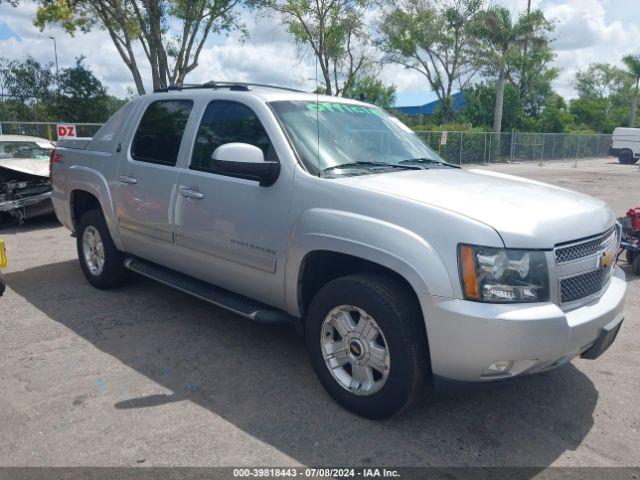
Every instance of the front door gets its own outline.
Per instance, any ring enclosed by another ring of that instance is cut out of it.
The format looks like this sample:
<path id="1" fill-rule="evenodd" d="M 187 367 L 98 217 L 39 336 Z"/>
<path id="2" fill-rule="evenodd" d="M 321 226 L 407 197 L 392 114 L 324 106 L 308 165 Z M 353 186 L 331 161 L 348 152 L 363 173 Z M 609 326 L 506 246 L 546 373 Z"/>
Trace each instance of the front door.
<path id="1" fill-rule="evenodd" d="M 173 240 L 172 214 L 178 171 L 176 166 L 186 126 L 193 104 L 191 100 L 176 99 L 155 101 L 148 105 L 125 153 L 126 157 L 121 160 L 114 190 L 114 201 L 118 226 L 126 251 L 155 262 L 163 263 L 164 258 L 171 255 Z"/>
<path id="2" fill-rule="evenodd" d="M 209 282 L 276 306 L 283 306 L 283 268 L 293 170 L 283 168 L 277 181 L 269 187 L 260 186 L 258 182 L 219 174 L 210 161 L 213 151 L 221 145 L 235 142 L 252 144 L 262 150 L 267 160 L 278 160 L 276 150 L 257 113 L 246 104 L 234 101 L 214 100 L 205 109 L 198 131 L 188 167 L 180 172 L 178 183 L 178 193 L 175 208 L 175 241 L 180 257 L 189 256 L 188 273 Z M 279 132 L 270 132 L 272 136 Z"/>

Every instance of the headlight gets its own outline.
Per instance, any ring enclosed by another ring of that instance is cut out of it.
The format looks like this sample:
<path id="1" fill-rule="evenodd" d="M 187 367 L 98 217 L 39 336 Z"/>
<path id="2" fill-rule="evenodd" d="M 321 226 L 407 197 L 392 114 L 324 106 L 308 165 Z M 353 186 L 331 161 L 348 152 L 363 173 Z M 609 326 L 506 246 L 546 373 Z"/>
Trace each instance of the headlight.
<path id="1" fill-rule="evenodd" d="M 458 251 L 458 260 L 460 276 L 464 297 L 469 300 L 492 303 L 510 303 L 541 302 L 549 300 L 549 290 L 548 271 L 545 253 L 540 251 L 513 250 L 465 245 L 461 244 Z"/>

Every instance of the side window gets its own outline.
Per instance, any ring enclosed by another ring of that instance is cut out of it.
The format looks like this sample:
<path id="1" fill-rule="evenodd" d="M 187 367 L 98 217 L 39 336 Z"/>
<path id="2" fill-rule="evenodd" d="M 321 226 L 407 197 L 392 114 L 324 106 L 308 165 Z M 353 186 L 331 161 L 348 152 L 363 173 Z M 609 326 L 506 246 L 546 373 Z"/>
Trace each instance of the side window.
<path id="1" fill-rule="evenodd" d="M 191 100 L 163 100 L 151 103 L 143 115 L 133 140 L 131 151 L 132 157 L 139 161 L 172 166 L 176 164 L 181 141 L 193 104 Z"/>
<path id="2" fill-rule="evenodd" d="M 134 102 L 129 102 L 112 115 L 108 120 L 95 134 L 91 140 L 90 145 L 88 148 L 90 150 L 106 152 L 113 152 L 115 149 L 115 144 L 124 125 L 129 118 L 134 105 Z"/>
<path id="3" fill-rule="evenodd" d="M 197 170 L 215 171 L 211 164 L 211 157 L 216 148 L 226 143 L 247 143 L 262 149 L 266 159 L 275 159 L 275 154 L 268 136 L 256 114 L 248 107 L 240 103 L 229 101 L 213 101 L 206 107 L 197 135 L 190 168 Z"/>

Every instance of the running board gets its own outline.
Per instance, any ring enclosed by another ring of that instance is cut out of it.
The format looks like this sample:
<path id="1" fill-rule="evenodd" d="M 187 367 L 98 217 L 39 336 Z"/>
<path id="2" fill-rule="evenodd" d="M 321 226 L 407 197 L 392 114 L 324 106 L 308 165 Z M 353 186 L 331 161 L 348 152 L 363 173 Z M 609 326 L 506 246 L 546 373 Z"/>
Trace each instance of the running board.
<path id="1" fill-rule="evenodd" d="M 133 257 L 127 257 L 124 261 L 124 266 L 132 271 L 210 303 L 252 320 L 263 323 L 274 323 L 291 322 L 294 317 L 267 305 L 210 284 L 162 266 Z"/>

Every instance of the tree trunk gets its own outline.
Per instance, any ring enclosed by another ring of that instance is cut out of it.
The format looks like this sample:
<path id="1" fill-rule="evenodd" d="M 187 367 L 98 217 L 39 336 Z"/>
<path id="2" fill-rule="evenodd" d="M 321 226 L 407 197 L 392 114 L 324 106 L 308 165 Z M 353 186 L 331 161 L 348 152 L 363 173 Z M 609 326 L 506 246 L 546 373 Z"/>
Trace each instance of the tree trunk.
<path id="1" fill-rule="evenodd" d="M 493 130 L 496 134 L 501 132 L 503 110 L 504 96 L 506 77 L 504 69 L 501 69 L 499 76 L 497 88 L 495 105 Z"/>
<path id="2" fill-rule="evenodd" d="M 131 66 L 128 65 L 134 79 L 134 81 L 138 95 L 145 95 L 146 91 L 139 71 L 136 64 Z"/>
<path id="3" fill-rule="evenodd" d="M 636 127 L 635 126 L 636 116 L 638 103 L 639 91 L 640 78 L 638 78 L 636 82 L 635 93 L 632 103 L 632 105 L 629 126 L 632 128 Z"/>

